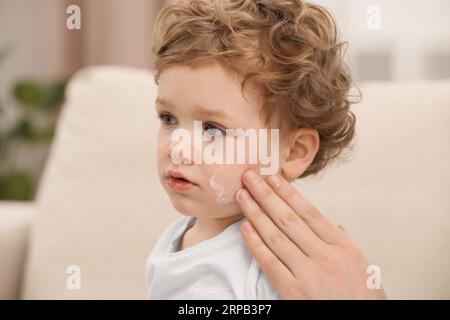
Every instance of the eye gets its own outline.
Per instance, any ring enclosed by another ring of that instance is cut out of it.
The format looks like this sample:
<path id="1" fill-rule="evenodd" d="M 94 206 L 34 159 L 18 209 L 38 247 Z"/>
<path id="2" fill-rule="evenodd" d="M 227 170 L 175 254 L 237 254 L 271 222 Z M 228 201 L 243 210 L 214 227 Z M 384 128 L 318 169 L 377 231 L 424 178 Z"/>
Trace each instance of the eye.
<path id="1" fill-rule="evenodd" d="M 158 115 L 158 116 L 163 124 L 169 126 L 176 125 L 177 123 L 177 119 L 170 114 L 166 113 L 162 113 Z"/>
<path id="2" fill-rule="evenodd" d="M 226 131 L 223 129 L 214 124 L 210 123 L 205 123 L 204 125 L 204 129 L 207 133 L 209 135 L 213 137 L 220 136 L 224 136 L 226 135 Z"/>

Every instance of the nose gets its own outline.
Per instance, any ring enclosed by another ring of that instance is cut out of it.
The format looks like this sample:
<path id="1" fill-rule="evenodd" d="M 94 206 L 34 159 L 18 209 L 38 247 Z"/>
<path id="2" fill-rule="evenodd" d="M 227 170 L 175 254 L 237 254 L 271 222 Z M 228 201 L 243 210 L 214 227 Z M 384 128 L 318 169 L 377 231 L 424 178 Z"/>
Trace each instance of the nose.
<path id="1" fill-rule="evenodd" d="M 181 139 L 177 141 L 171 141 L 168 152 L 168 156 L 174 164 L 178 165 L 183 164 L 192 164 L 192 150 L 191 146 L 187 142 L 182 139 Z"/>
<path id="2" fill-rule="evenodd" d="M 185 147 L 182 141 L 172 141 L 170 144 L 169 149 L 168 156 L 172 163 L 177 165 L 182 164 L 189 164 L 191 161 L 191 156 L 185 151 L 189 151 Z"/>
<path id="3" fill-rule="evenodd" d="M 190 126 L 181 126 L 170 133 L 169 152 L 168 156 L 174 164 L 199 164 L 203 163 L 203 132 L 201 124 L 195 121 L 194 124 Z"/>

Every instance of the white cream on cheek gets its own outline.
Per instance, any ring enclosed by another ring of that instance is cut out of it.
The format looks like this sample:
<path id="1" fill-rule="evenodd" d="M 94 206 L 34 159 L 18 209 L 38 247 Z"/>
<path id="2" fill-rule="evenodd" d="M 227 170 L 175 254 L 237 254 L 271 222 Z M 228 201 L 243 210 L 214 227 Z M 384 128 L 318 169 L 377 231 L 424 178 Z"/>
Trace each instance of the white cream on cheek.
<path id="1" fill-rule="evenodd" d="M 214 171 L 214 172 L 210 179 L 210 186 L 214 191 L 216 196 L 215 201 L 218 204 L 226 204 L 234 202 L 237 194 L 239 190 L 243 187 L 242 182 L 242 174 L 248 169 L 254 167 L 256 168 L 256 165 L 250 165 L 246 164 L 244 165 L 232 165 L 224 166 Z"/>
<path id="2" fill-rule="evenodd" d="M 260 164 L 249 163 L 249 149 L 248 145 L 245 154 L 246 163 L 242 164 L 229 164 L 223 165 L 214 171 L 210 179 L 210 185 L 215 194 L 215 203 L 220 204 L 229 204 L 235 202 L 237 194 L 242 187 L 243 189 L 242 176 L 245 171 L 249 169 L 259 171 Z M 233 148 L 238 145 L 239 142 L 245 146 L 245 136 L 232 136 L 228 135 L 224 138 L 228 139 L 226 143 L 231 143 L 228 140 L 235 139 L 231 144 Z M 244 139 L 244 144 L 241 140 Z M 235 150 L 236 152 L 240 150 Z"/>
<path id="3" fill-rule="evenodd" d="M 221 168 L 216 170 L 210 179 L 210 185 L 215 192 L 216 196 L 215 202 L 219 204 L 225 204 L 233 202 L 236 194 L 242 186 L 241 182 L 241 178 L 242 173 L 238 170 L 234 170 L 225 168 Z"/>

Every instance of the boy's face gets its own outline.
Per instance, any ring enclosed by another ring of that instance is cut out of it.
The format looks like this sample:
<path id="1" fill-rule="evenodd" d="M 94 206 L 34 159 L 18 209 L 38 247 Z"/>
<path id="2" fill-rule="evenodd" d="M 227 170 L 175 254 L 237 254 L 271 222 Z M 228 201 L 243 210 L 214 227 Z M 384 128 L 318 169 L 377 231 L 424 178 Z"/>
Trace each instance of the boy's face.
<path id="1" fill-rule="evenodd" d="M 260 116 L 263 102 L 255 89 L 247 84 L 245 93 L 247 101 L 242 94 L 240 82 L 236 78 L 232 78 L 220 65 L 214 64 L 195 69 L 184 66 L 173 66 L 162 71 L 159 80 L 158 93 L 155 105 L 156 110 L 161 120 L 158 136 L 157 155 L 158 171 L 161 182 L 168 194 L 176 210 L 183 214 L 198 217 L 221 218 L 229 217 L 240 213 L 240 209 L 234 201 L 227 201 L 223 203 L 217 203 L 217 194 L 211 186 L 211 178 L 216 179 L 220 188 L 232 188 L 240 183 L 241 175 L 247 168 L 259 166 L 254 164 L 204 164 L 194 164 L 194 153 L 202 155 L 205 148 L 211 142 L 203 141 L 201 146 L 196 145 L 194 139 L 194 121 L 202 121 L 202 133 L 207 133 L 211 136 L 222 133 L 227 129 L 260 129 L 267 128 Z M 190 142 L 190 154 L 178 156 L 182 163 L 173 160 L 173 147 L 180 147 L 181 140 L 172 141 L 171 136 L 176 129 L 186 129 L 192 138 Z M 191 184 L 172 179 L 169 174 L 174 171 L 181 173 Z"/>

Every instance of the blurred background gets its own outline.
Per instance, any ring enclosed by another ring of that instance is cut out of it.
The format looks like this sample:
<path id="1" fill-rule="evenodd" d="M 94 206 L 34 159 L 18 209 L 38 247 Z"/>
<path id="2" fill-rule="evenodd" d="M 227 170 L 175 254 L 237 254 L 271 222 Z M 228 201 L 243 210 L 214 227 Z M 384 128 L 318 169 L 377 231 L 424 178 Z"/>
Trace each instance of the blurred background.
<path id="1" fill-rule="evenodd" d="M 89 65 L 110 64 L 130 66 L 148 69 L 152 67 L 150 56 L 152 26 L 157 12 L 164 4 L 165 0 L 134 0 L 130 2 L 121 0 L 0 0 L 0 199 L 25 200 L 33 199 L 53 135 L 53 129 L 63 97 L 66 80 L 79 69 Z M 343 38 L 350 42 L 346 56 L 358 83 L 371 80 L 390 81 L 414 81 L 450 78 L 450 2 L 445 0 L 422 1 L 418 0 L 377 1 L 359 0 L 322 0 L 318 2 L 331 9 L 337 19 Z M 67 18 L 66 7 L 76 4 L 81 10 L 81 28 L 70 30 L 64 26 Z"/>
<path id="2" fill-rule="evenodd" d="M 165 2 L 161 0 L 133 0 L 132 2 L 119 0 L 94 1 L 38 0 L 0 0 L 0 195 L 0 199 L 19 200 L 33 200 L 53 135 L 53 130 L 62 100 L 66 81 L 79 69 L 91 65 L 112 64 L 147 68 L 151 67 L 150 54 L 152 24 L 156 13 Z M 81 16 L 81 28 L 69 30 L 66 26 L 66 20 L 70 14 L 65 11 L 71 5 L 79 5 Z"/>

